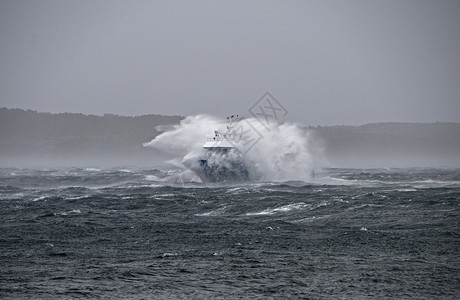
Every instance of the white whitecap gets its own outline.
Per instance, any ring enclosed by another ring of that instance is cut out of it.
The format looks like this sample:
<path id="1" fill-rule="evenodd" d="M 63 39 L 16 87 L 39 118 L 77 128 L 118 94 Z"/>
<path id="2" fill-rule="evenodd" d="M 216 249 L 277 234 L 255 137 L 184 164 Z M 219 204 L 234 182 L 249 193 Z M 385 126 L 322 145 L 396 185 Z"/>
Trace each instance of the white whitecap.
<path id="1" fill-rule="evenodd" d="M 197 214 L 194 215 L 196 216 L 217 216 L 222 215 L 225 210 L 228 207 L 224 206 L 219 208 L 218 209 L 203 213 Z"/>
<path id="2" fill-rule="evenodd" d="M 246 213 L 247 216 L 268 215 L 270 215 L 278 213 L 285 213 L 294 210 L 302 209 L 305 208 L 310 207 L 312 206 L 303 202 L 299 202 L 301 203 L 295 203 L 286 205 L 279 207 L 268 209 L 258 212 Z"/>
<path id="3" fill-rule="evenodd" d="M 31 200 L 35 202 L 36 201 L 38 201 L 43 200 L 47 198 L 47 196 L 40 196 L 42 197 L 38 197 Z"/>

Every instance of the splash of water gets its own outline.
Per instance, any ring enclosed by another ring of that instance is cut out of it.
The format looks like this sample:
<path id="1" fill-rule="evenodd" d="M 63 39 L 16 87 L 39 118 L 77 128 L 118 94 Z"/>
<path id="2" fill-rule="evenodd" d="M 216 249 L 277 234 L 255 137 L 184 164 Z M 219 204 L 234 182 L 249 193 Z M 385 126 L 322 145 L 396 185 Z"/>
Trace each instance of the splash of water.
<path id="1" fill-rule="evenodd" d="M 286 181 L 290 180 L 309 181 L 314 167 L 314 159 L 310 149 L 313 143 L 311 135 L 296 124 L 288 123 L 279 124 L 273 123 L 268 126 L 253 118 L 245 119 L 239 123 L 239 140 L 234 144 L 239 151 L 233 151 L 221 156 L 217 155 L 212 156 L 202 147 L 207 137 L 212 137 L 215 129 L 221 132 L 228 130 L 227 123 L 211 116 L 205 115 L 188 116 L 172 129 L 161 134 L 143 146 L 152 147 L 173 154 L 176 158 L 173 163 L 180 164 L 189 169 L 198 161 L 206 155 L 208 159 L 221 160 L 222 165 L 232 161 L 243 161 L 247 168 L 250 180 L 265 181 Z"/>

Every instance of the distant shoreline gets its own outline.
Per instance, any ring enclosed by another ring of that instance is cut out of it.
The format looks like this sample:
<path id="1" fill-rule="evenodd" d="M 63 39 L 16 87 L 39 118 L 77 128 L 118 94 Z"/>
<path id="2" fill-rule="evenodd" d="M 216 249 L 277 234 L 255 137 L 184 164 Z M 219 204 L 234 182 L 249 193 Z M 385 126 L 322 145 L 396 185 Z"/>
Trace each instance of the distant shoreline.
<path id="1" fill-rule="evenodd" d="M 160 127 L 179 124 L 184 116 L 168 116 L 153 114 L 132 117 L 111 114 L 97 115 L 87 115 L 79 113 L 50 113 L 19 109 L 11 109 L 3 107 L 0 110 L 0 166 L 30 165 L 35 163 L 65 165 L 71 164 L 84 165 L 109 165 L 113 164 L 146 166 L 166 159 L 164 155 L 154 149 L 143 147 L 143 143 L 150 141 L 162 132 Z M 394 167 L 419 166 L 423 167 L 438 166 L 460 166 L 460 123 L 445 122 L 423 123 L 384 122 L 360 125 L 324 126 L 302 126 L 310 141 L 311 155 L 324 166 L 351 167 Z"/>
<path id="2" fill-rule="evenodd" d="M 140 118 L 150 116 L 176 117 L 183 119 L 187 116 L 179 115 L 157 114 L 157 113 L 137 115 L 127 115 L 111 113 L 104 113 L 100 114 L 94 113 L 68 112 L 53 112 L 41 111 L 30 109 L 13 107 L 15 108 L 5 107 L 0 107 L 0 111 L 7 111 L 28 112 L 37 114 L 42 115 L 49 115 L 53 116 L 60 115 L 74 115 L 91 117 L 106 118 L 118 117 L 123 118 Z M 373 122 L 360 124 L 338 124 L 316 125 L 308 124 L 304 123 L 300 123 L 301 126 L 307 128 L 314 128 L 345 127 L 355 127 L 380 125 L 391 124 L 456 124 L 460 124 L 460 122 L 443 121 L 427 122 L 416 122 L 394 121 L 381 121 L 377 122 Z M 292 121 L 292 123 L 298 123 L 300 122 Z"/>

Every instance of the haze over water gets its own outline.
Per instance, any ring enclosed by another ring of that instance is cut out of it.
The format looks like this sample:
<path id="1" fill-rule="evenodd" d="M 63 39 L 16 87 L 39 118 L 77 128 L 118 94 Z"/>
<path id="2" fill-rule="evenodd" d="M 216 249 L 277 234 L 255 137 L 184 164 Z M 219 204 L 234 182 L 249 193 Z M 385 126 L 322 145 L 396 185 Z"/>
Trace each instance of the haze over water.
<path id="1" fill-rule="evenodd" d="M 452 0 L 323 1 L 144 1 L 100 0 L 96 1 L 0 0 L 0 241 L 0 299 L 108 298 L 113 299 L 456 299 L 460 293 L 460 125 L 460 2 Z M 246 146 L 223 157 L 209 154 L 202 147 L 207 138 L 226 132 L 225 117 L 231 114 L 245 115 L 247 128 L 239 134 Z M 217 166 L 244 165 L 244 180 L 202 181 L 192 167 L 205 163 L 208 154 Z M 270 115 L 275 123 L 263 123 Z"/>

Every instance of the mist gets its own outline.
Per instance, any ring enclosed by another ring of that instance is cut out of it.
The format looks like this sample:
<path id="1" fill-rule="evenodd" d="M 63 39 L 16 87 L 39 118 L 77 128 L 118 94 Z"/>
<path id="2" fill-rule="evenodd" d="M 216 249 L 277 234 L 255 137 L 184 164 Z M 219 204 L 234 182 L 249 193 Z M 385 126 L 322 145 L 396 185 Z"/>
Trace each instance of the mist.
<path id="1" fill-rule="evenodd" d="M 148 115 L 133 117 L 111 115 L 55 114 L 0 108 L 0 167 L 109 167 L 130 166 L 140 168 L 158 167 L 186 169 L 203 154 L 202 147 L 207 138 L 213 137 L 214 130 L 225 130 L 229 123 L 228 119 L 210 115 L 174 116 Z M 374 123 L 357 126 L 306 126 L 288 121 L 272 122 L 267 128 L 261 120 L 248 115 L 242 124 L 241 130 L 250 142 L 240 150 L 251 169 L 251 173 L 259 180 L 308 180 L 314 170 L 329 167 L 363 168 L 426 167 L 460 167 L 460 123 Z"/>
<path id="2" fill-rule="evenodd" d="M 460 178 L 460 0 L 287 0 L 0 0 L 0 280 L 0 299 L 63 299 L 74 297 L 120 299 L 278 299 L 457 298 L 459 294 Z"/>
<path id="3" fill-rule="evenodd" d="M 166 158 L 163 154 L 151 148 L 146 148 L 141 145 L 150 140 L 158 134 L 157 128 L 161 130 L 179 122 L 182 117 L 177 116 L 146 115 L 138 117 L 127 117 L 107 114 L 103 116 L 65 113 L 61 114 L 40 113 L 28 110 L 0 108 L 0 167 L 110 167 L 129 166 L 146 168 L 156 166 L 161 166 Z"/>
<path id="4" fill-rule="evenodd" d="M 160 164 L 175 158 L 180 166 L 199 151 L 204 137 L 225 123 L 225 117 L 233 113 L 244 115 L 263 138 L 244 157 L 252 161 L 254 174 L 265 173 L 268 179 L 303 177 L 295 169 L 301 165 L 305 174 L 320 167 L 348 167 L 457 166 L 460 154 L 458 126 L 460 119 L 460 5 L 458 1 L 409 0 L 405 1 L 251 1 L 107 1 L 4 0 L 0 2 L 0 107 L 4 107 L 0 129 L 0 162 L 3 166 L 132 165 L 144 167 Z M 260 126 L 252 108 L 263 108 L 259 103 L 268 92 L 283 110 L 283 118 L 275 121 L 282 125 L 271 130 Z M 295 151 L 298 163 L 284 169 L 278 165 L 282 157 Z M 271 166 L 257 159 L 261 157 L 270 158 Z M 14 113 L 14 108 L 33 111 L 26 113 Z M 156 147 L 143 147 L 152 140 Z M 158 114 L 165 118 L 150 118 Z"/>
<path id="5" fill-rule="evenodd" d="M 266 91 L 270 91 L 289 111 L 288 120 L 306 125 L 359 125 L 375 122 L 460 122 L 460 3 L 456 1 L 427 1 L 423 0 L 393 1 L 232 1 L 100 1 L 6 0 L 0 2 L 0 106 L 37 110 L 43 112 L 69 112 L 101 115 L 105 113 L 134 116 L 151 113 L 183 116 L 207 114 L 222 118 L 233 112 L 245 113 Z"/>

